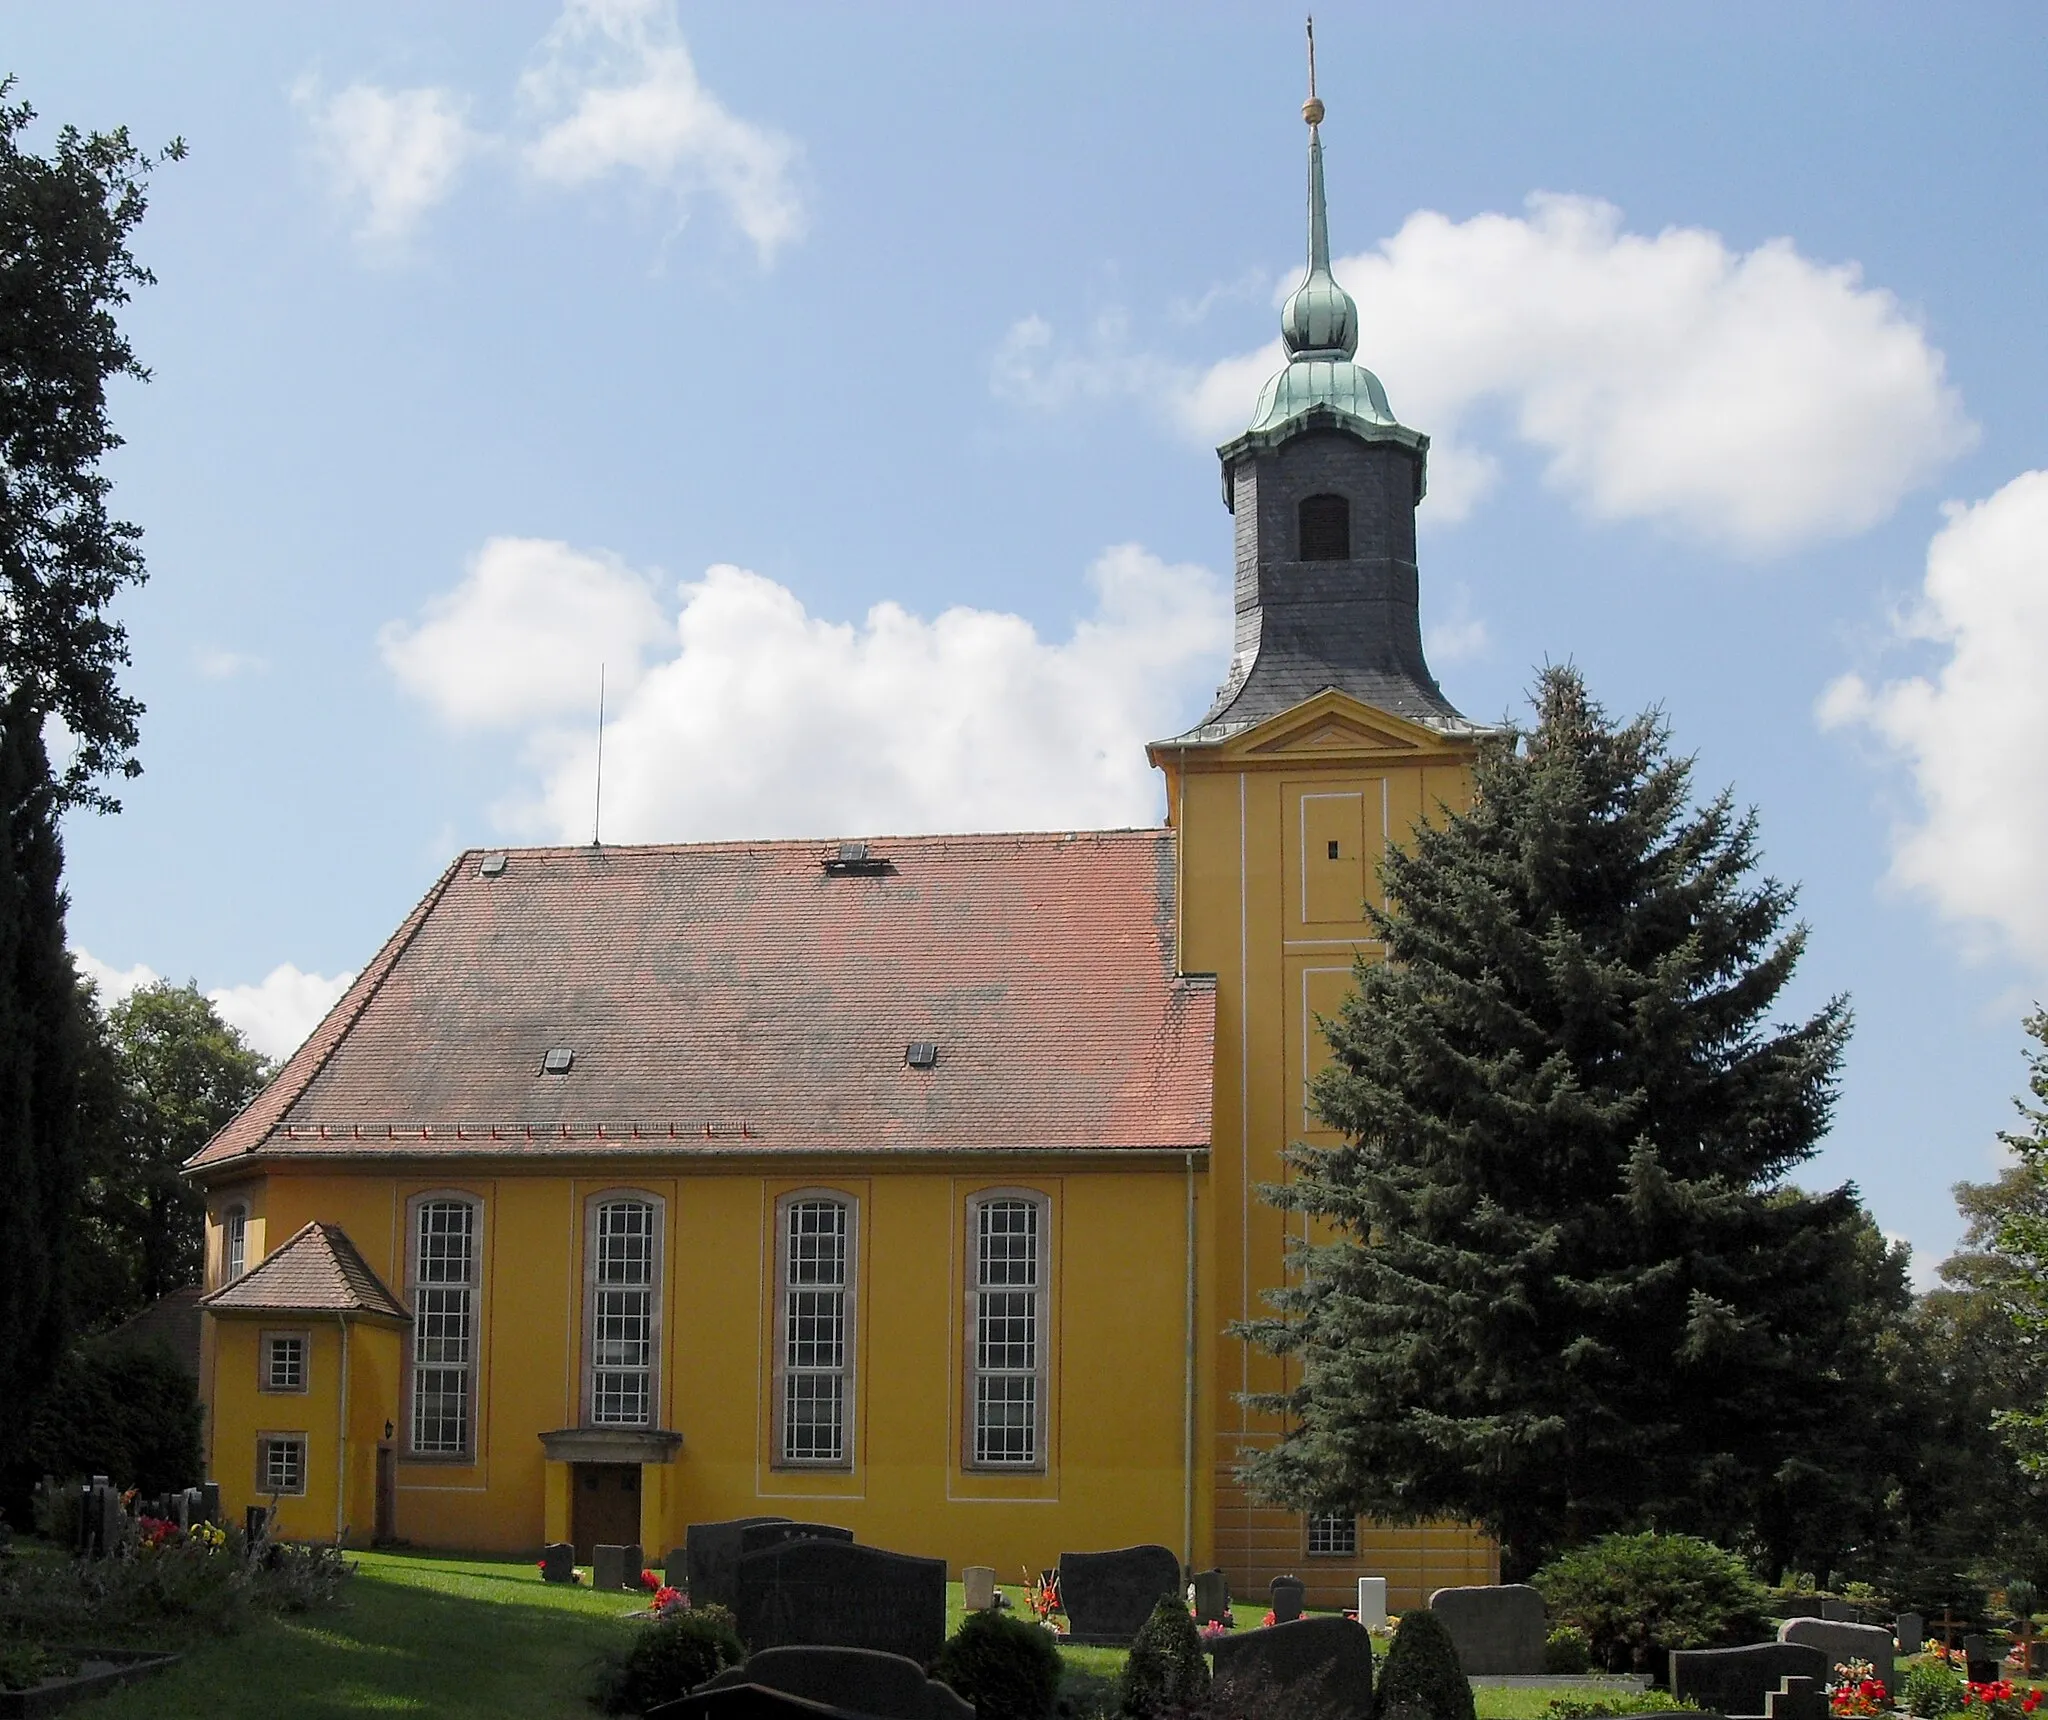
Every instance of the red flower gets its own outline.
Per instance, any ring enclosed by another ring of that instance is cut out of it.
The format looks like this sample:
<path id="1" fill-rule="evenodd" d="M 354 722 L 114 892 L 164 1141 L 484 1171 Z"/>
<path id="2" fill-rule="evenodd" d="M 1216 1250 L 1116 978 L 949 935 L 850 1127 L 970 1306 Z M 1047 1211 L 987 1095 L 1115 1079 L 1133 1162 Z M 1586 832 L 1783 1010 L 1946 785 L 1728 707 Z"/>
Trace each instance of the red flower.
<path id="1" fill-rule="evenodd" d="M 663 1586 L 657 1573 L 650 1569 L 643 1569 L 640 1575 L 640 1585 L 645 1589 L 652 1591 L 658 1590 Z"/>
<path id="2" fill-rule="evenodd" d="M 1269 1609 L 1265 1614 L 1261 1622 L 1263 1627 L 1270 1627 L 1275 1625 L 1277 1621 L 1275 1612 Z"/>

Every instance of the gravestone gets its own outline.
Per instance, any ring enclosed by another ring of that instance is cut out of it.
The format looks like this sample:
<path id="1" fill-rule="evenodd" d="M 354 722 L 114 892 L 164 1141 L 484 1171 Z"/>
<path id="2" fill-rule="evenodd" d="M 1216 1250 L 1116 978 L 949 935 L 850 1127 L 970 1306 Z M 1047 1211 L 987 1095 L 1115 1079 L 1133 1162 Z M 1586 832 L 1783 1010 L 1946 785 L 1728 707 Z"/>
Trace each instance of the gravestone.
<path id="1" fill-rule="evenodd" d="M 1829 1720 L 1830 1704 L 1824 1682 L 1801 1676 L 1787 1676 L 1780 1680 L 1777 1690 L 1767 1693 L 1765 1700 L 1766 1720 Z"/>
<path id="2" fill-rule="evenodd" d="M 201 1499 L 200 1507 L 202 1519 L 209 1524 L 219 1524 L 221 1520 L 221 1508 L 220 1489 L 218 1483 L 207 1482 L 202 1484 L 199 1490 Z"/>
<path id="3" fill-rule="evenodd" d="M 645 1569 L 643 1547 L 638 1544 L 629 1544 L 622 1549 L 624 1570 L 621 1586 L 626 1589 L 639 1590 L 643 1588 L 642 1574 Z"/>
<path id="4" fill-rule="evenodd" d="M 1360 1577 L 1358 1581 L 1357 1617 L 1359 1623 L 1369 1629 L 1383 1629 L 1388 1625 L 1387 1597 L 1388 1580 L 1383 1577 Z"/>
<path id="5" fill-rule="evenodd" d="M 598 1544 L 593 1547 L 592 1588 L 598 1591 L 616 1591 L 626 1587 L 626 1548 L 620 1545 Z"/>
<path id="6" fill-rule="evenodd" d="M 1671 1651 L 1669 1663 L 1669 1688 L 1673 1697 L 1729 1717 L 1764 1715 L 1766 1694 L 1776 1691 L 1783 1677 L 1804 1677 L 1825 1684 L 1831 1670 L 1822 1651 L 1805 1643 L 1775 1642 L 1729 1648 Z"/>
<path id="7" fill-rule="evenodd" d="M 1785 1603 L 1780 1610 L 1783 1619 L 1810 1618 L 1821 1618 L 1825 1616 L 1823 1607 L 1818 1600 L 1808 1599 L 1796 1599 Z"/>
<path id="8" fill-rule="evenodd" d="M 756 1684 L 744 1683 L 736 1685 L 704 1688 L 647 1710 L 644 1720 L 874 1720 L 847 1708 L 820 1703 Z"/>
<path id="9" fill-rule="evenodd" d="M 1793 1619 L 1781 1624 L 1778 1635 L 1780 1641 L 1806 1643 L 1821 1650 L 1828 1660 L 1827 1682 L 1833 1680 L 1836 1667 L 1855 1661 L 1869 1661 L 1873 1677 L 1885 1685 L 1887 1692 L 1896 1691 L 1893 1633 L 1884 1627 L 1814 1619 Z"/>
<path id="10" fill-rule="evenodd" d="M 1926 1639 L 1924 1617 L 1916 1612 L 1903 1612 L 1897 1615 L 1894 1630 L 1897 1652 L 1909 1656 L 1917 1655 L 1923 1650 Z"/>
<path id="11" fill-rule="evenodd" d="M 1213 1687 L 1220 1703 L 1267 1709 L 1276 1714 L 1311 1713 L 1323 1720 L 1369 1720 L 1372 1713 L 1373 1663 L 1371 1636 L 1357 1623 L 1338 1615 L 1299 1619 L 1219 1639 L 1214 1645 Z"/>
<path id="12" fill-rule="evenodd" d="M 1192 1583 L 1194 1615 L 1199 1624 L 1229 1621 L 1231 1617 L 1228 1576 L 1219 1568 L 1196 1573 Z"/>
<path id="13" fill-rule="evenodd" d="M 1996 1682 L 2000 1677 L 1999 1658 L 1986 1637 L 1980 1634 L 1971 1634 L 1964 1637 L 1962 1645 L 1967 1679 L 1974 1683 Z"/>
<path id="14" fill-rule="evenodd" d="M 687 1593 L 688 1579 L 687 1556 L 684 1548 L 676 1547 L 669 1551 L 663 1562 L 663 1578 L 665 1585 Z"/>
<path id="15" fill-rule="evenodd" d="M 902 1555 L 838 1540 L 806 1539 L 786 1542 L 743 1554 L 738 1560 L 733 1603 L 739 1635 L 756 1651 L 799 1644 L 870 1649 L 906 1656 L 924 1666 L 936 1657 L 945 1639 L 946 1566 L 943 1560 Z"/>
<path id="16" fill-rule="evenodd" d="M 833 1540 L 851 1543 L 856 1539 L 852 1530 L 834 1525 L 785 1520 L 776 1520 L 770 1522 L 743 1524 L 738 1535 L 738 1548 L 740 1556 L 784 1542 L 802 1539 Z"/>
<path id="17" fill-rule="evenodd" d="M 541 1563 L 542 1577 L 545 1582 L 563 1584 L 575 1582 L 575 1556 L 573 1543 L 549 1543 L 544 1548 Z"/>
<path id="18" fill-rule="evenodd" d="M 996 1572 L 993 1567 L 967 1566 L 962 1569 L 963 1597 L 964 1608 L 969 1611 L 991 1611 L 997 1604 Z"/>
<path id="19" fill-rule="evenodd" d="M 1846 1601 L 1828 1598 L 1821 1602 L 1821 1617 L 1827 1621 L 1839 1623 L 1861 1623 L 1861 1609 Z"/>
<path id="20" fill-rule="evenodd" d="M 245 1507 L 244 1531 L 249 1548 L 253 1551 L 259 1547 L 267 1537 L 270 1517 L 269 1508 L 253 1504 Z"/>
<path id="21" fill-rule="evenodd" d="M 745 1528 L 763 1523 L 786 1522 L 787 1518 L 755 1516 L 717 1522 L 690 1524 L 686 1531 L 687 1588 L 693 1607 L 714 1604 L 732 1607 L 737 1561 L 740 1554 L 739 1535 Z"/>
<path id="22" fill-rule="evenodd" d="M 898 1654 L 847 1647 L 790 1646 L 757 1651 L 740 1665 L 725 1670 L 691 1691 L 692 1695 L 744 1685 L 754 1685 L 881 1720 L 973 1720 L 975 1708 L 942 1683 L 927 1677 L 921 1664 Z"/>
<path id="23" fill-rule="evenodd" d="M 1080 1645 L 1128 1647 L 1162 1596 L 1177 1596 L 1181 1590 L 1181 1569 L 1177 1556 L 1164 1546 L 1146 1544 L 1112 1551 L 1062 1554 L 1058 1572 L 1060 1593 L 1070 1627 L 1070 1640 Z"/>
<path id="24" fill-rule="evenodd" d="M 1428 1608 L 1442 1620 L 1457 1650 L 1461 1667 L 1467 1676 L 1530 1676 L 1543 1674 L 1547 1629 L 1546 1612 L 1540 1592 L 1525 1584 L 1450 1587 L 1433 1592 Z"/>
<path id="25" fill-rule="evenodd" d="M 1269 1586 L 1270 1606 L 1276 1625 L 1297 1620 L 1302 1616 L 1305 1604 L 1306 1584 L 1290 1574 L 1273 1578 Z"/>

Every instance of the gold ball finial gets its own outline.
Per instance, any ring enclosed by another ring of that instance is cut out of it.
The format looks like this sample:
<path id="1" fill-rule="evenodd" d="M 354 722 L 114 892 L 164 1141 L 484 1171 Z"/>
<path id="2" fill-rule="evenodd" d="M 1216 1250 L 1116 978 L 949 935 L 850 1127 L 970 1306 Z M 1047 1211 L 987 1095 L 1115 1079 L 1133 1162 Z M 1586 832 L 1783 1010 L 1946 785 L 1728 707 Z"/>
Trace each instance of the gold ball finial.
<path id="1" fill-rule="evenodd" d="M 1303 105 L 1302 111 L 1304 119 L 1311 126 L 1319 125 L 1323 120 L 1325 113 L 1324 105 L 1320 98 L 1312 96 Z"/>

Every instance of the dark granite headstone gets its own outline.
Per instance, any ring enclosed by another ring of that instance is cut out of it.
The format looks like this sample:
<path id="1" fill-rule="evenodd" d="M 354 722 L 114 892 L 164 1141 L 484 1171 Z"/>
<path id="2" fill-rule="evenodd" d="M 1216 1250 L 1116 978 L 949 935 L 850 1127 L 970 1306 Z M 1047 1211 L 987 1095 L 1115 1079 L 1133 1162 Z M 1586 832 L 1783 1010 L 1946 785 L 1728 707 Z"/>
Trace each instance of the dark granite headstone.
<path id="1" fill-rule="evenodd" d="M 1781 1641 L 1806 1643 L 1818 1648 L 1828 1657 L 1828 1682 L 1833 1682 L 1835 1668 L 1856 1661 L 1866 1661 L 1872 1665 L 1872 1676 L 1884 1684 L 1888 1692 L 1898 1689 L 1894 1677 L 1894 1646 L 1892 1632 L 1884 1627 L 1826 1620 L 1794 1619 L 1781 1624 L 1778 1635 Z"/>
<path id="2" fill-rule="evenodd" d="M 1198 1623 L 1222 1622 L 1231 1618 L 1229 1585 L 1226 1573 L 1218 1568 L 1196 1573 L 1193 1580 L 1194 1598 L 1194 1615 Z"/>
<path id="3" fill-rule="evenodd" d="M 220 1489 L 218 1483 L 207 1482 L 202 1484 L 199 1490 L 201 1498 L 201 1515 L 203 1520 L 211 1524 L 219 1524 L 221 1520 L 221 1508 Z"/>
<path id="4" fill-rule="evenodd" d="M 638 1544 L 629 1544 L 623 1549 L 624 1567 L 622 1587 L 636 1590 L 643 1588 L 642 1575 L 645 1568 L 643 1547 Z"/>
<path id="5" fill-rule="evenodd" d="M 1531 1676 L 1543 1674 L 1548 1623 L 1542 1595 L 1528 1584 L 1447 1587 L 1433 1592 L 1428 1607 L 1445 1623 L 1466 1676 Z"/>
<path id="6" fill-rule="evenodd" d="M 1912 1657 L 1922 1652 L 1926 1639 L 1924 1616 L 1916 1612 L 1901 1612 L 1896 1617 L 1894 1625 L 1894 1637 L 1897 1653 Z"/>
<path id="7" fill-rule="evenodd" d="M 1059 1568 L 1060 1594 L 1070 1627 L 1070 1640 L 1084 1646 L 1129 1646 L 1162 1596 L 1180 1594 L 1182 1582 L 1178 1557 L 1163 1545 L 1147 1544 L 1106 1552 L 1062 1553 Z"/>
<path id="8" fill-rule="evenodd" d="M 648 1709 L 643 1720 L 872 1720 L 850 1709 L 824 1704 L 752 1683 L 705 1689 Z"/>
<path id="9" fill-rule="evenodd" d="M 616 1591 L 626 1587 L 626 1549 L 621 1545 L 597 1544 L 593 1547 L 592 1576 L 592 1588 L 598 1591 Z"/>
<path id="10" fill-rule="evenodd" d="M 899 1554 L 838 1540 L 809 1539 L 786 1542 L 743 1554 L 738 1561 L 733 1608 L 740 1636 L 756 1651 L 785 1646 L 810 1645 L 873 1649 L 908 1657 L 921 1666 L 935 1659 L 945 1639 L 946 1562 Z"/>
<path id="11" fill-rule="evenodd" d="M 1275 1714 L 1309 1713 L 1321 1720 L 1368 1720 L 1372 1713 L 1373 1667 L 1371 1635 L 1351 1618 L 1318 1615 L 1218 1639 L 1213 1646 L 1215 1691 L 1220 1702 L 1263 1706 Z"/>
<path id="12" fill-rule="evenodd" d="M 1824 1598 L 1821 1603 L 1821 1617 L 1826 1621 L 1838 1623 L 1861 1623 L 1860 1609 L 1852 1603 L 1832 1598 Z"/>
<path id="13" fill-rule="evenodd" d="M 1824 1682 L 1800 1676 L 1788 1676 L 1780 1680 L 1777 1690 L 1767 1693 L 1765 1700 L 1766 1720 L 1829 1720 L 1830 1704 Z"/>
<path id="14" fill-rule="evenodd" d="M 883 1720 L 974 1720 L 974 1707 L 945 1685 L 928 1677 L 920 1663 L 897 1654 L 853 1648 L 817 1646 L 791 1646 L 758 1651 L 743 1664 L 730 1668 L 695 1688 L 691 1695 L 748 1683 Z"/>
<path id="15" fill-rule="evenodd" d="M 1269 1586 L 1270 1604 L 1276 1624 L 1288 1623 L 1301 1618 L 1305 1607 L 1306 1584 L 1290 1574 L 1273 1578 Z"/>
<path id="16" fill-rule="evenodd" d="M 1669 1664 L 1670 1692 L 1676 1698 L 1728 1716 L 1757 1716 L 1765 1713 L 1765 1698 L 1786 1677 L 1805 1677 L 1825 1684 L 1830 1671 L 1822 1651 L 1805 1643 L 1775 1642 L 1720 1649 L 1671 1651 Z"/>
<path id="17" fill-rule="evenodd" d="M 1967 1679 L 1974 1683 L 1996 1682 L 2000 1676 L 1999 1656 L 1982 1634 L 1971 1634 L 1964 1637 L 1962 1644 Z"/>
<path id="18" fill-rule="evenodd" d="M 853 1542 L 855 1538 L 853 1531 L 839 1526 L 778 1519 L 767 1522 L 742 1524 L 737 1539 L 739 1556 L 788 1541 L 807 1539 Z"/>
<path id="19" fill-rule="evenodd" d="M 1822 1604 L 1816 1599 L 1797 1599 L 1786 1603 L 1779 1609 L 1781 1618 L 1788 1620 L 1802 1618 L 1821 1618 L 1825 1616 Z"/>
<path id="20" fill-rule="evenodd" d="M 732 1607 L 741 1531 L 753 1525 L 789 1521 L 783 1517 L 759 1516 L 689 1525 L 686 1531 L 687 1588 L 693 1607 L 714 1604 Z"/>
<path id="21" fill-rule="evenodd" d="M 686 1592 L 688 1587 L 687 1553 L 683 1547 L 675 1547 L 668 1552 L 663 1563 L 663 1579 L 667 1586 Z"/>
<path id="22" fill-rule="evenodd" d="M 575 1551 L 572 1543 L 551 1543 L 544 1546 L 541 1567 L 543 1580 L 552 1583 L 573 1583 L 575 1579 Z"/>

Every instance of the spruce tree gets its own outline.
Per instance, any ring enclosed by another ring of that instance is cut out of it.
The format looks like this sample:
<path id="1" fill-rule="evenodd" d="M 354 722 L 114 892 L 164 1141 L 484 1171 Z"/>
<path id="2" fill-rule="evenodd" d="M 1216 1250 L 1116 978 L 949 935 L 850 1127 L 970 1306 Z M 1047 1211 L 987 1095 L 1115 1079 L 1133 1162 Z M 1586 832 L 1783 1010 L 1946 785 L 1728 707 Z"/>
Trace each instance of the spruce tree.
<path id="1" fill-rule="evenodd" d="M 1804 944 L 1790 889 L 1757 876 L 1757 824 L 1724 794 L 1695 807 L 1689 771 L 1655 713 L 1613 727 L 1570 666 L 1541 674 L 1533 729 L 1482 751 L 1469 813 L 1442 813 L 1384 863 L 1387 911 L 1369 910 L 1389 959 L 1357 966 L 1355 991 L 1325 1028 L 1335 1057 L 1313 1085 L 1314 1107 L 1345 1144 L 1290 1149 L 1290 1180 L 1267 1197 L 1315 1222 L 1269 1318 L 1248 1333 L 1295 1364 L 1296 1388 L 1258 1402 L 1290 1419 L 1289 1437 L 1247 1460 L 1253 1491 L 1301 1509 L 1360 1511 L 1386 1520 L 1469 1519 L 1499 1539 L 1509 1576 L 1530 1571 L 1552 1549 L 1614 1528 L 1652 1526 L 1730 1538 L 1758 1533 L 1807 1453 L 1821 1462 L 1838 1420 L 1864 1411 L 1832 1395 L 1832 1377 L 1869 1378 L 1853 1254 L 1863 1218 L 1850 1187 L 1811 1197 L 1783 1181 L 1813 1151 L 1828 1119 L 1849 1015 L 1839 999 L 1796 1026 L 1766 1021 Z"/>

